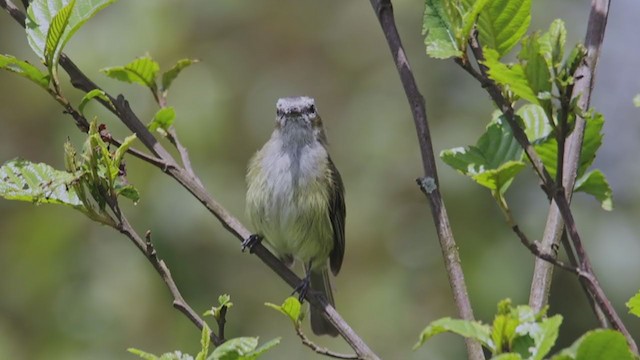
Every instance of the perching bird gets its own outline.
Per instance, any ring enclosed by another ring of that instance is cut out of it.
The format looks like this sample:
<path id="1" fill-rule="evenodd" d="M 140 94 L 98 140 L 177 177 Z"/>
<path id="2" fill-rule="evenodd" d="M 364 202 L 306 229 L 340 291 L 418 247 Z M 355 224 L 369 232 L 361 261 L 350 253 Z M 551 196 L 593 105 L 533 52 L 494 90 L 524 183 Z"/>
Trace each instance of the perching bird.
<path id="1" fill-rule="evenodd" d="M 341 177 L 330 157 L 327 148 L 327 142 L 321 119 L 316 111 L 314 99 L 307 97 L 280 98 L 276 104 L 277 111 L 275 128 L 270 139 L 255 155 L 250 161 L 246 178 L 248 186 L 246 201 L 247 213 L 259 237 L 264 237 L 274 250 L 286 264 L 290 265 L 294 258 L 304 263 L 306 274 L 304 281 L 298 288 L 302 299 L 310 284 L 311 290 L 323 293 L 329 302 L 334 305 L 329 273 L 329 264 L 333 275 L 337 275 L 341 268 L 345 247 L 345 216 L 344 189 Z M 311 307 L 311 328 L 316 335 L 328 334 L 334 337 L 338 334 L 337 329 L 322 316 L 322 312 Z"/>

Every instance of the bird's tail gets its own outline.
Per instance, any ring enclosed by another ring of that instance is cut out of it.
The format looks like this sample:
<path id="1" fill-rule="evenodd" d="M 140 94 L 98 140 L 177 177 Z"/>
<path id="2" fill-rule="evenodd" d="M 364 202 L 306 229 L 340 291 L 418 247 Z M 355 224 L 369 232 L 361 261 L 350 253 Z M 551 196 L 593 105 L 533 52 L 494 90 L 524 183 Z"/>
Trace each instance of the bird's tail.
<path id="1" fill-rule="evenodd" d="M 323 294 L 331 305 L 335 307 L 335 304 L 332 291 L 328 269 L 326 268 L 319 271 L 312 271 L 310 275 L 311 289 Z M 310 313 L 310 318 L 312 331 L 317 335 L 324 335 L 337 336 L 339 331 L 327 320 L 323 316 L 321 310 L 311 306 Z"/>

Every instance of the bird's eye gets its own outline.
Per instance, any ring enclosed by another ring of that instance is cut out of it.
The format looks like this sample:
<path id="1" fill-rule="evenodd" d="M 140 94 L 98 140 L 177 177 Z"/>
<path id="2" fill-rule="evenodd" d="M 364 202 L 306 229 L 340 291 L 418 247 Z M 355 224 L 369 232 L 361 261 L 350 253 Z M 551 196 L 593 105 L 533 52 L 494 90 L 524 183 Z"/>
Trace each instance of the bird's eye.
<path id="1" fill-rule="evenodd" d="M 314 113 L 316 112 L 315 105 L 312 105 L 309 107 L 309 111 L 313 113 Z"/>

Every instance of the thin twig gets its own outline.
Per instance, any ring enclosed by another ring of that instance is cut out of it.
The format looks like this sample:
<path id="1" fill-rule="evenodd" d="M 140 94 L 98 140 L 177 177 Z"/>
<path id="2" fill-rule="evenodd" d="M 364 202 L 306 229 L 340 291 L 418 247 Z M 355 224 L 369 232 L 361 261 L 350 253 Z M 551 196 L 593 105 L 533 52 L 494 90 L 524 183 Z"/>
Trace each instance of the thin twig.
<path id="1" fill-rule="evenodd" d="M 391 0 L 370 0 L 387 42 L 403 86 L 413 117 L 421 153 L 423 168 L 425 177 L 419 182 L 430 185 L 424 193 L 429 202 L 434 223 L 436 227 L 442 253 L 450 284 L 458 311 L 461 318 L 473 322 L 474 317 L 467 291 L 457 245 L 454 238 L 445 206 L 439 190 L 438 176 L 427 118 L 424 98 L 419 91 L 400 38 L 395 21 Z M 478 360 L 485 358 L 481 346 L 476 340 L 465 339 L 469 359 Z"/>
<path id="2" fill-rule="evenodd" d="M 228 310 L 228 306 L 221 306 L 219 315 L 216 319 L 216 320 L 218 327 L 218 335 L 220 339 L 224 342 L 225 340 L 225 332 L 226 318 L 226 314 Z"/>
<path id="3" fill-rule="evenodd" d="M 296 333 L 300 338 L 302 343 L 309 348 L 318 354 L 334 358 L 341 359 L 362 359 L 354 354 L 345 354 L 334 352 L 324 347 L 319 346 L 310 340 L 302 331 L 300 326 L 295 326 Z"/>

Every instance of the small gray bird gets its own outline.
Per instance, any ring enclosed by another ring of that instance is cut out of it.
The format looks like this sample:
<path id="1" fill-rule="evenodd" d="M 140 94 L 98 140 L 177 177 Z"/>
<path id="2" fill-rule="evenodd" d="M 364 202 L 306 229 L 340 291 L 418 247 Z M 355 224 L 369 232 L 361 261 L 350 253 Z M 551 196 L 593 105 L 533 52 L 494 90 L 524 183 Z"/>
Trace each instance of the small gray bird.
<path id="1" fill-rule="evenodd" d="M 294 258 L 303 262 L 306 272 L 305 281 L 297 288 L 303 298 L 310 284 L 311 289 L 322 293 L 333 306 L 334 302 L 328 271 L 328 261 L 333 275 L 337 275 L 341 267 L 345 248 L 345 216 L 344 189 L 341 177 L 330 157 L 327 148 L 327 142 L 321 119 L 316 111 L 314 99 L 307 97 L 290 97 L 277 100 L 276 125 L 270 139 L 255 155 L 250 161 L 246 178 L 248 186 L 246 201 L 247 213 L 259 237 L 265 238 L 284 263 L 291 265 Z M 322 312 L 311 307 L 311 327 L 315 334 L 337 336 L 337 329 L 322 316 Z"/>

